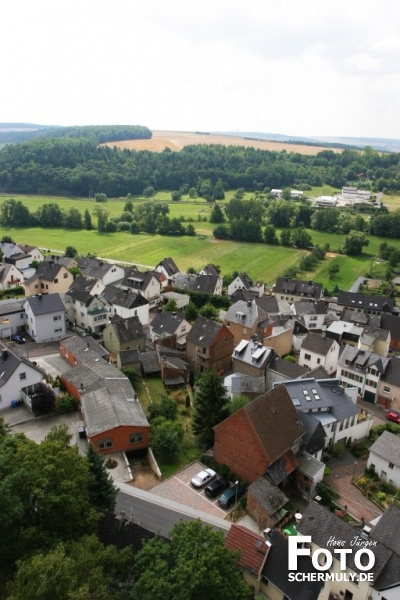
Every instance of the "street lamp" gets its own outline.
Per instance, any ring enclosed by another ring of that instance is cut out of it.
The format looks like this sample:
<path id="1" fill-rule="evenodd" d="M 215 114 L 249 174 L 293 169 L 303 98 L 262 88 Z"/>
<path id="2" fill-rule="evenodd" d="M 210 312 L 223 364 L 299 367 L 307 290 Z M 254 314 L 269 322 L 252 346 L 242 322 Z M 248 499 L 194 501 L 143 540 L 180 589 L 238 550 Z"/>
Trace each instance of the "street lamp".
<path id="1" fill-rule="evenodd" d="M 236 488 L 235 501 L 235 507 L 237 503 L 238 490 L 238 486 L 239 482 L 238 479 L 235 483 Z"/>
<path id="2" fill-rule="evenodd" d="M 352 482 L 354 482 L 355 478 L 356 467 L 357 465 L 357 461 L 354 461 L 354 466 L 353 473 Z"/>

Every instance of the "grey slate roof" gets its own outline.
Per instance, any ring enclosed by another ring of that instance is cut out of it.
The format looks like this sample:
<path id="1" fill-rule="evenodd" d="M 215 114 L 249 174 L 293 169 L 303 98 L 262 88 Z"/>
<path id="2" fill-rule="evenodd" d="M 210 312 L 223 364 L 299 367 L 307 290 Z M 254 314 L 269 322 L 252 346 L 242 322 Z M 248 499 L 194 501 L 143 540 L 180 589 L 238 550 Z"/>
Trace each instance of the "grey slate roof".
<path id="1" fill-rule="evenodd" d="M 207 264 L 206 267 L 203 268 L 202 271 L 204 275 L 210 275 L 216 277 L 220 277 L 219 271 L 217 269 L 213 264 Z"/>
<path id="2" fill-rule="evenodd" d="M 394 299 L 389 297 L 357 293 L 344 291 L 340 291 L 338 294 L 338 299 L 337 304 L 348 307 L 353 308 L 377 311 L 386 311 L 391 312 L 394 306 Z"/>
<path id="3" fill-rule="evenodd" d="M 247 327 L 251 328 L 262 319 L 268 318 L 268 314 L 262 308 L 258 306 L 254 300 L 249 302 L 241 301 L 237 302 L 229 308 L 225 316 L 225 321 L 231 321 Z"/>
<path id="4" fill-rule="evenodd" d="M 150 351 L 148 352 L 139 352 L 139 356 L 143 371 L 145 375 L 159 373 L 161 370 L 158 353 L 155 351 Z"/>
<path id="5" fill-rule="evenodd" d="M 171 335 L 175 334 L 178 328 L 184 320 L 184 316 L 175 313 L 163 312 L 157 312 L 154 317 L 151 323 L 151 330 L 158 335 L 161 335 L 165 333 Z"/>
<path id="6" fill-rule="evenodd" d="M 264 371 L 274 352 L 273 349 L 256 342 L 242 340 L 234 350 L 232 356 L 232 358 L 257 368 Z"/>
<path id="7" fill-rule="evenodd" d="M 329 411 L 337 420 L 341 421 L 345 419 L 359 414 L 360 410 L 355 404 L 347 395 L 344 389 L 340 387 L 338 379 L 332 379 L 316 381 L 314 378 L 283 382 L 292 400 L 295 407 L 300 411 L 309 412 L 314 409 L 322 409 L 322 411 Z M 320 413 L 313 413 L 316 419 Z"/>
<path id="8" fill-rule="evenodd" d="M 20 356 L 0 341 L 0 388 L 8 381 L 20 364 L 22 364 L 44 375 L 44 372 L 28 360 Z"/>
<path id="9" fill-rule="evenodd" d="M 24 306 L 25 298 L 21 300 L 19 299 L 14 299 L 4 300 L 0 301 L 0 316 L 4 317 L 7 315 L 14 313 L 20 313 L 24 312 Z"/>
<path id="10" fill-rule="evenodd" d="M 340 316 L 341 320 L 353 323 L 362 326 L 369 325 L 378 327 L 381 326 L 381 320 L 385 317 L 392 317 L 392 315 L 388 315 L 384 313 L 381 315 L 371 315 L 367 313 L 357 311 L 353 309 L 348 308 L 344 308 Z"/>
<path id="11" fill-rule="evenodd" d="M 174 261 L 170 256 L 169 258 L 165 258 L 161 261 L 160 261 L 156 267 L 156 269 L 159 267 L 163 267 L 167 273 L 169 277 L 176 275 L 179 271 L 178 267 Z"/>
<path id="12" fill-rule="evenodd" d="M 198 316 L 190 331 L 187 336 L 186 341 L 189 342 L 206 347 L 210 347 L 214 341 L 222 326 L 222 324 L 207 318 L 200 316 Z"/>
<path id="13" fill-rule="evenodd" d="M 337 342 L 332 339 L 328 337 L 309 332 L 303 341 L 301 349 L 310 351 L 322 356 L 326 356 L 330 350 L 332 345 Z"/>
<path id="14" fill-rule="evenodd" d="M 120 343 L 130 342 L 129 341 L 141 338 L 146 337 L 146 334 L 140 321 L 138 317 L 123 318 L 115 314 L 110 320 L 110 322 Z"/>
<path id="15" fill-rule="evenodd" d="M 368 351 L 359 350 L 357 347 L 346 346 L 341 349 L 337 364 L 339 366 L 356 372 L 365 373 L 369 367 L 373 366 L 378 370 L 381 375 L 385 372 L 390 360 L 390 359 Z"/>
<path id="16" fill-rule="evenodd" d="M 380 380 L 395 385 L 400 386 L 400 358 L 396 356 L 389 357 L 390 358 L 385 371 Z"/>
<path id="17" fill-rule="evenodd" d="M 313 501 L 314 502 L 310 502 L 303 515 L 301 522 L 298 526 L 298 530 L 301 535 L 311 535 L 313 543 L 317 544 L 321 548 L 332 550 L 332 546 L 327 545 L 333 534 L 337 540 L 343 540 L 345 543 L 343 547 L 347 549 L 351 549 L 352 553 L 347 555 L 347 565 L 354 571 L 359 573 L 361 572 L 354 563 L 355 549 L 351 544 L 360 533 L 360 532 L 341 519 L 332 512 Z M 392 552 L 382 544 L 377 541 L 377 546 L 372 547 L 375 557 L 375 564 L 372 570 L 374 583 L 377 580 L 391 556 Z M 366 556 L 363 554 L 360 558 L 362 564 L 366 564 Z"/>
<path id="18" fill-rule="evenodd" d="M 390 504 L 370 533 L 370 537 L 379 541 L 400 556 L 400 538 L 399 534 L 400 522 L 400 508 L 393 504 Z"/>
<path id="19" fill-rule="evenodd" d="M 271 295 L 272 296 L 266 296 L 256 297 L 255 300 L 256 305 L 268 314 L 279 314 L 279 306 L 275 296 Z"/>
<path id="20" fill-rule="evenodd" d="M 265 477 L 261 477 L 251 484 L 248 489 L 248 494 L 254 497 L 267 512 L 271 516 L 290 501 L 279 488 Z"/>
<path id="21" fill-rule="evenodd" d="M 300 410 L 298 412 L 300 420 L 305 429 L 305 432 L 302 438 L 302 442 L 305 448 L 310 454 L 314 454 L 319 451 L 324 449 L 325 445 L 325 433 L 321 422 L 315 417 L 313 413 L 307 413 Z"/>
<path id="22" fill-rule="evenodd" d="M 72 267 L 77 265 L 77 263 L 75 259 L 70 257 L 65 256 L 53 255 L 47 255 L 43 258 L 45 262 L 53 262 L 57 264 L 61 265 L 67 268 L 68 269 Z"/>
<path id="23" fill-rule="evenodd" d="M 86 306 L 90 303 L 94 296 L 90 295 L 94 284 L 93 279 L 83 276 L 77 276 L 66 293 L 70 297 L 75 300 L 79 302 L 83 302 Z"/>
<path id="24" fill-rule="evenodd" d="M 106 262 L 100 259 L 89 257 L 83 257 L 78 260 L 78 266 L 81 270 L 84 276 L 91 278 L 100 279 L 105 276 L 114 265 L 111 263 Z"/>
<path id="25" fill-rule="evenodd" d="M 294 379 L 298 378 L 308 373 L 308 369 L 297 364 L 298 363 L 293 363 L 279 357 L 280 356 L 275 356 L 272 360 L 268 367 L 268 369 L 272 370 L 284 376 L 289 378 Z"/>
<path id="26" fill-rule="evenodd" d="M 387 314 L 381 314 L 381 322 L 380 324 L 383 329 L 390 331 L 392 339 L 400 339 L 400 319 L 398 316 Z"/>
<path id="27" fill-rule="evenodd" d="M 305 297 L 306 298 L 312 298 L 317 300 L 321 299 L 323 288 L 322 284 L 317 283 L 310 281 L 293 280 L 289 278 L 278 278 L 274 287 L 274 293 L 291 294 Z"/>
<path id="28" fill-rule="evenodd" d="M 272 530 L 269 537 L 272 544 L 267 557 L 262 573 L 262 578 L 269 581 L 281 591 L 288 600 L 318 600 L 322 586 L 325 584 L 320 581 L 295 581 L 291 582 L 288 577 L 289 573 L 288 568 L 288 539 L 277 531 Z M 312 565 L 311 558 L 306 556 L 300 556 L 298 559 L 298 571 L 302 573 L 319 573 Z"/>
<path id="29" fill-rule="evenodd" d="M 125 275 L 121 283 L 121 286 L 131 288 L 138 291 L 142 291 L 146 290 L 149 285 L 152 278 L 154 277 L 157 279 L 159 274 L 151 271 L 141 272 L 136 269 L 136 267 L 132 267 L 125 270 Z"/>
<path id="30" fill-rule="evenodd" d="M 119 356 L 121 367 L 123 367 L 130 364 L 135 364 L 140 363 L 139 349 L 130 349 L 128 350 L 123 350 L 119 352 Z"/>
<path id="31" fill-rule="evenodd" d="M 57 278 L 61 270 L 65 268 L 62 264 L 56 263 L 53 261 L 43 261 L 38 267 L 34 275 L 33 275 L 25 281 L 28 284 L 40 278 L 46 281 L 53 282 L 55 278 Z"/>
<path id="32" fill-rule="evenodd" d="M 400 466 L 400 436 L 392 433 L 388 431 L 384 431 L 378 438 L 370 448 L 370 452 L 374 453 L 397 466 Z"/>
<path id="33" fill-rule="evenodd" d="M 136 291 L 131 289 L 125 289 L 121 288 L 111 285 L 107 285 L 102 292 L 102 295 L 107 302 L 111 305 L 116 305 L 124 308 L 131 309 L 149 304 L 148 300 Z"/>
<path id="34" fill-rule="evenodd" d="M 301 315 L 323 315 L 327 314 L 327 311 L 325 303 L 321 301 L 317 302 L 309 301 L 296 301 L 292 304 L 294 304 L 295 314 L 300 316 Z"/>
<path id="35" fill-rule="evenodd" d="M 13 265 L 11 264 L 0 263 L 0 282 L 2 283 L 6 282 L 7 277 L 9 272 L 13 267 Z M 22 284 L 23 282 L 21 279 L 20 283 Z"/>
<path id="36" fill-rule="evenodd" d="M 65 312 L 64 304 L 59 293 L 54 293 L 52 294 L 48 294 L 35 296 L 31 296 L 26 299 L 24 304 L 28 303 L 32 311 L 35 316 L 56 312 Z"/>

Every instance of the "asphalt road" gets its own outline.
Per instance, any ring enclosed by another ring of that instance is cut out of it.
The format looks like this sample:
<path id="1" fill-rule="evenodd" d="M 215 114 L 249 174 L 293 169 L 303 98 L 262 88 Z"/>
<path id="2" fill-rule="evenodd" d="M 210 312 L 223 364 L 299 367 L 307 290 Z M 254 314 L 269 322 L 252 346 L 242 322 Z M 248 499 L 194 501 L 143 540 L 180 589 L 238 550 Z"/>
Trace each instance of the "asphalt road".
<path id="1" fill-rule="evenodd" d="M 178 503 L 125 484 L 116 482 L 117 487 L 121 490 L 117 494 L 115 514 L 120 514 L 123 510 L 126 519 L 130 519 L 134 522 L 151 531 L 167 538 L 173 526 L 181 520 L 190 521 L 198 519 L 216 529 L 221 531 L 226 535 L 230 528 L 231 523 L 219 518 Z"/>

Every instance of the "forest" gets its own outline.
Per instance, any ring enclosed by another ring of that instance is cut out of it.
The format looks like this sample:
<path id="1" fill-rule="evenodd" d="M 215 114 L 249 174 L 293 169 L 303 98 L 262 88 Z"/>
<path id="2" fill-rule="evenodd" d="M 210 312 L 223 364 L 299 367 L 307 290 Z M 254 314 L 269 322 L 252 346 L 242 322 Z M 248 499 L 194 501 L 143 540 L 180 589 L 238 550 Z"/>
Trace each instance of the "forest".
<path id="1" fill-rule="evenodd" d="M 345 184 L 390 193 L 397 193 L 400 189 L 400 153 L 381 153 L 367 146 L 363 151 L 345 150 L 340 153 L 325 149 L 313 157 L 296 153 L 278 152 L 233 146 L 209 145 L 190 145 L 177 152 L 166 149 L 159 153 L 131 150 L 99 145 L 102 141 L 111 141 L 127 135 L 134 137 L 131 131 L 115 131 L 111 128 L 84 128 L 61 129 L 62 137 L 44 137 L 19 144 L 9 144 L 0 150 L 0 190 L 4 193 L 17 193 L 90 197 L 101 191 L 110 197 L 125 197 L 129 194 L 142 194 L 146 188 L 151 187 L 155 190 L 179 190 L 184 186 L 198 191 L 203 187 L 208 188 L 208 198 L 211 202 L 218 197 L 218 190 L 242 188 L 249 192 L 263 191 L 267 189 L 292 187 L 307 190 L 307 186 L 331 185 L 339 189 Z M 136 127 L 135 131 L 136 137 L 151 137 L 151 132 L 146 127 Z"/>

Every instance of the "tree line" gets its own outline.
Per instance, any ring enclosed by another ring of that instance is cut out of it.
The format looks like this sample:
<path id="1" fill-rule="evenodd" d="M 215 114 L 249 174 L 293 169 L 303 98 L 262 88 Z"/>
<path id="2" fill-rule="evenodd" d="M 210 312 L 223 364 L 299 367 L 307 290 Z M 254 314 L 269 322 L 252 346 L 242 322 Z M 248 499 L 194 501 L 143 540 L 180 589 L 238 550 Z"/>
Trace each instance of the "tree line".
<path id="1" fill-rule="evenodd" d="M 99 145 L 102 140 L 114 136 L 112 132 L 99 131 L 91 137 L 81 137 L 78 129 L 69 131 L 71 136 L 44 138 L 4 147 L 0 152 L 0 188 L 5 192 L 80 196 L 87 197 L 101 191 L 111 197 L 124 197 L 130 194 L 142 194 L 147 187 L 156 190 L 179 190 L 184 186 L 211 201 L 222 197 L 224 190 L 241 188 L 253 192 L 273 188 L 320 186 L 325 184 L 340 188 L 344 185 L 353 185 L 378 191 L 400 191 L 399 164 L 400 153 L 380 153 L 367 146 L 363 151 L 345 150 L 341 154 L 326 149 L 314 156 L 231 146 L 211 145 L 199 145 L 187 146 L 177 153 L 167 149 L 159 153 L 131 150 Z M 138 133 L 138 137 L 145 137 L 152 134 L 146 128 Z"/>

